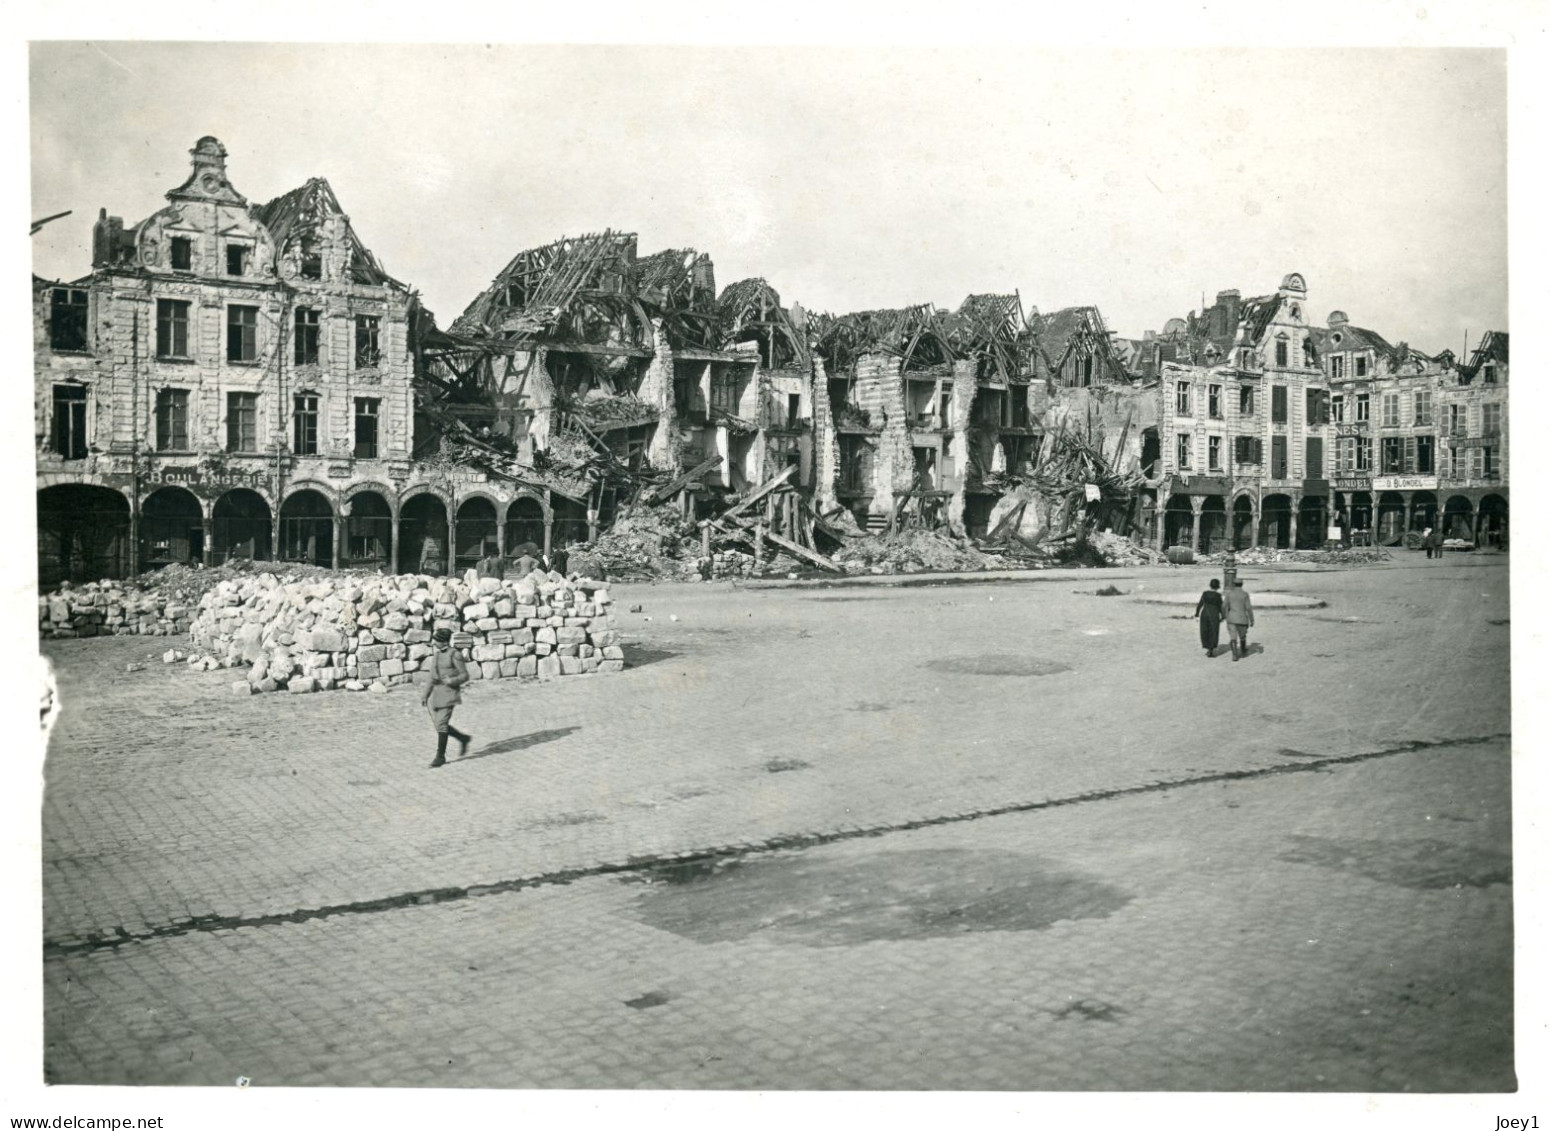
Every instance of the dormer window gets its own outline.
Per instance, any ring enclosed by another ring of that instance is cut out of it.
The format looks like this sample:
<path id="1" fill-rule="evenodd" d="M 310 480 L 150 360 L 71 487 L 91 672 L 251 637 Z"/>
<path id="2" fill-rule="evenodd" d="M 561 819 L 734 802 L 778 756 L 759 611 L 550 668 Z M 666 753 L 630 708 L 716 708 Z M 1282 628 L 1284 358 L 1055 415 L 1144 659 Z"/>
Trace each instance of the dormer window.
<path id="1" fill-rule="evenodd" d="M 1295 321 L 1300 321 L 1301 317 L 1300 307 L 1295 303 L 1290 306 L 1290 316 Z"/>
<path id="2" fill-rule="evenodd" d="M 226 248 L 226 274 L 233 276 L 241 276 L 246 274 L 251 248 L 238 244 L 228 244 Z"/>
<path id="3" fill-rule="evenodd" d="M 1482 379 L 1484 384 L 1496 384 L 1496 369 L 1494 362 L 1485 364 L 1482 370 Z"/>
<path id="4" fill-rule="evenodd" d="M 170 241 L 170 265 L 173 270 L 182 271 L 192 271 L 192 239 L 185 237 L 173 236 Z"/>

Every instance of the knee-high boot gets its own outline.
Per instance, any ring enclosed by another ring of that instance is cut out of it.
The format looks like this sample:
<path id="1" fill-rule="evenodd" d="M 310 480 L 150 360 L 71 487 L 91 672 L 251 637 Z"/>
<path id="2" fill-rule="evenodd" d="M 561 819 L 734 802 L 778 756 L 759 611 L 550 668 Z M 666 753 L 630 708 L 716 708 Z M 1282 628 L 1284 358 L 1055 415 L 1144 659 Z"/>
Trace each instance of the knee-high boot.
<path id="1" fill-rule="evenodd" d="M 444 733 L 438 733 L 437 738 L 437 751 L 434 761 L 430 764 L 430 768 L 435 768 L 445 764 L 445 754 L 448 738 L 448 734 Z"/>

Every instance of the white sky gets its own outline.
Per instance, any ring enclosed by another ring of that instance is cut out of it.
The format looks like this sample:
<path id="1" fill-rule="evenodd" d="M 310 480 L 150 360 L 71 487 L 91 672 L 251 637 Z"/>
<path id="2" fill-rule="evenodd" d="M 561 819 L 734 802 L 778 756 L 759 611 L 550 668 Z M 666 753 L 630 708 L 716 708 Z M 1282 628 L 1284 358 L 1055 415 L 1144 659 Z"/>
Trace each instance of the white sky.
<path id="1" fill-rule="evenodd" d="M 1343 308 L 1354 322 L 1433 352 L 1507 325 L 1506 53 L 1493 50 L 1012 50 L 987 47 L 775 48 L 266 45 L 108 42 L 35 44 L 32 50 L 32 207 L 35 217 L 73 208 L 32 240 L 38 274 L 71 278 L 89 271 L 91 222 L 101 206 L 132 224 L 154 211 L 187 171 L 187 150 L 205 133 L 225 142 L 233 184 L 257 204 L 320 174 L 330 180 L 361 236 L 447 325 L 518 250 L 603 226 L 639 232 L 642 253 L 687 244 L 712 254 L 719 285 L 762 274 L 790 301 L 833 312 L 927 301 L 954 307 L 968 292 L 1017 290 L 1041 310 L 1095 302 L 1115 331 L 1136 336 L 1229 287 L 1265 294 L 1293 269 L 1307 276 L 1315 317 Z"/>

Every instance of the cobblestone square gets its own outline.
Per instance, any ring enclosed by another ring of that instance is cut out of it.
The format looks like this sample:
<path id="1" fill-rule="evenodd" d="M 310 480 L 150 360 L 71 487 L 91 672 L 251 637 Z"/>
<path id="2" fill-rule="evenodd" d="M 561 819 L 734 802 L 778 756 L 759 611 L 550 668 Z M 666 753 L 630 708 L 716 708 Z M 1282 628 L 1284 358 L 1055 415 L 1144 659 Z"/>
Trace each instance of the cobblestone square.
<path id="1" fill-rule="evenodd" d="M 413 1087 L 1488 1092 L 1514 1089 L 1507 558 L 1401 558 L 1376 568 L 1249 570 L 1252 591 L 1310 598 L 1318 607 L 1263 612 L 1246 661 L 1202 656 L 1187 609 L 1165 601 L 1203 586 L 1205 570 L 1055 571 L 1008 583 L 823 587 L 638 586 L 619 591 L 632 666 L 615 676 L 473 686 L 458 716 L 475 737 L 468 757 L 430 772 L 431 730 L 414 694 L 227 697 L 222 675 L 145 661 L 151 644 L 135 638 L 48 642 L 64 705 L 49 750 L 44 816 L 45 1078 L 54 1083 Z"/>

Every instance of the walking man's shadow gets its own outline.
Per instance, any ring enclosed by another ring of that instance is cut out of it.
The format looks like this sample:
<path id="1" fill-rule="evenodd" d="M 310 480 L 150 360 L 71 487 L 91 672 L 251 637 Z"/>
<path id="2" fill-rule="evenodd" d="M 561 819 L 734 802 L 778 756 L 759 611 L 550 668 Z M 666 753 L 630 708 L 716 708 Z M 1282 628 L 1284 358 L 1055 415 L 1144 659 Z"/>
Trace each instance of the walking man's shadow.
<path id="1" fill-rule="evenodd" d="M 579 730 L 579 725 L 553 729 L 537 731 L 496 741 L 456 761 L 464 762 L 484 757 L 521 750 L 540 744 L 565 737 Z"/>

